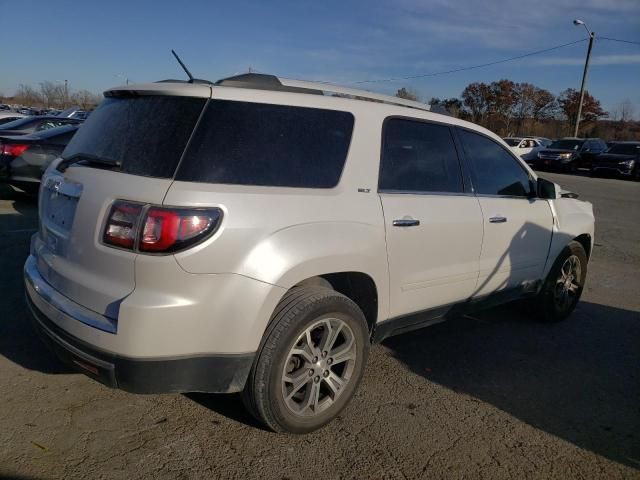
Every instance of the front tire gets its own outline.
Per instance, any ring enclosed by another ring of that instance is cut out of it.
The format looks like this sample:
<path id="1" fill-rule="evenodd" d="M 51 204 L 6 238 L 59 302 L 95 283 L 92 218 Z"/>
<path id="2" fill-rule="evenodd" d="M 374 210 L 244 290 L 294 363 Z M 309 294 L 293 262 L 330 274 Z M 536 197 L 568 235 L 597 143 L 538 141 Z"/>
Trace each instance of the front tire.
<path id="1" fill-rule="evenodd" d="M 573 240 L 565 247 L 556 260 L 549 273 L 541 291 L 532 303 L 537 307 L 539 320 L 550 323 L 564 320 L 573 312 L 579 300 L 585 284 L 587 269 L 587 257 L 583 245 Z"/>
<path id="2" fill-rule="evenodd" d="M 357 305 L 344 295 L 324 287 L 311 286 L 294 288 L 283 297 L 273 315 L 243 392 L 243 399 L 248 409 L 257 419 L 276 432 L 308 433 L 324 426 L 339 414 L 353 396 L 363 375 L 369 349 L 369 333 L 364 315 Z"/>

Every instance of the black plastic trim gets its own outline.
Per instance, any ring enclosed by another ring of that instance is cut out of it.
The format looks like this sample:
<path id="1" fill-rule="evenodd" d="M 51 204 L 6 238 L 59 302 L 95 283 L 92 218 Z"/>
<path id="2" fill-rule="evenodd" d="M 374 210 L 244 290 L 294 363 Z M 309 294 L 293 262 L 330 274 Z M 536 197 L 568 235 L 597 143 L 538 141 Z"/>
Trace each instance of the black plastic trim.
<path id="1" fill-rule="evenodd" d="M 256 353 L 204 355 L 170 358 L 158 358 L 140 359 L 121 356 L 95 347 L 71 335 L 49 320 L 35 305 L 27 294 L 26 299 L 35 329 L 44 341 L 64 363 L 92 378 L 112 388 L 118 388 L 129 392 L 146 394 L 157 393 L 207 392 L 214 393 L 230 393 L 243 390 Z"/>
<path id="2" fill-rule="evenodd" d="M 454 316 L 462 315 L 489 308 L 516 300 L 536 295 L 542 287 L 542 281 L 538 280 L 526 286 L 520 286 L 476 298 L 470 298 L 464 301 L 392 318 L 375 325 L 371 338 L 372 343 L 379 343 L 387 338 L 443 322 Z"/>

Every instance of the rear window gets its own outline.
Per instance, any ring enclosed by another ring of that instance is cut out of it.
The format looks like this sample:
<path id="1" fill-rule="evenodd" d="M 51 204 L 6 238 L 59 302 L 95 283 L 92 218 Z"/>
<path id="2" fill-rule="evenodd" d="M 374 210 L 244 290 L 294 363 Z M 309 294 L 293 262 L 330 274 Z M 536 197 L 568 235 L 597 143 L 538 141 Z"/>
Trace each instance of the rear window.
<path id="1" fill-rule="evenodd" d="M 310 108 L 218 100 L 209 103 L 188 150 L 176 176 L 176 180 L 215 183 L 310 188 L 331 188 L 337 185 L 347 156 L 354 123 L 353 115 L 346 112 Z"/>
<path id="2" fill-rule="evenodd" d="M 177 165 L 206 101 L 204 98 L 165 96 L 140 96 L 119 98 L 112 97 L 106 98 L 86 120 L 63 152 L 63 157 L 67 158 L 77 154 L 88 154 L 111 160 L 121 161 L 121 172 L 151 177 L 166 178 L 173 177 Z"/>

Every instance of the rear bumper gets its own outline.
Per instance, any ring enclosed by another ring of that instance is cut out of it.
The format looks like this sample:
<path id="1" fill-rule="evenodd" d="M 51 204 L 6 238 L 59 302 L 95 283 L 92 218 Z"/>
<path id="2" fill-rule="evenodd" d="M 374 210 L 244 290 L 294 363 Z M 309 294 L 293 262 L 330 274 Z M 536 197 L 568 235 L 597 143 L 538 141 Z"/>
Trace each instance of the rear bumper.
<path id="1" fill-rule="evenodd" d="M 26 300 L 36 329 L 45 342 L 62 361 L 90 377 L 108 386 L 136 393 L 204 392 L 221 393 L 239 392 L 243 389 L 254 358 L 254 353 L 236 354 L 216 354 L 170 357 L 133 358 L 107 351 L 74 336 L 56 324 L 53 320 L 80 321 L 72 316 L 76 311 L 81 313 L 86 309 L 68 299 L 55 297 L 55 293 L 46 293 L 46 283 L 34 268 L 29 268 L 29 260 L 25 266 Z M 112 335 L 103 331 L 104 335 Z"/>

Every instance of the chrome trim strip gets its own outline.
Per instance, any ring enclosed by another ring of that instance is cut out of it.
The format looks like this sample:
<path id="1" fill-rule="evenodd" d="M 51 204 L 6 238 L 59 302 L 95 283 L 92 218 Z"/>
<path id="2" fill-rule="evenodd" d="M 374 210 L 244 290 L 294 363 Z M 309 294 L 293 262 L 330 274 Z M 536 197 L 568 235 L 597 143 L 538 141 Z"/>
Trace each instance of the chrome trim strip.
<path id="1" fill-rule="evenodd" d="M 72 301 L 57 291 L 47 283 L 38 271 L 36 258 L 31 254 L 27 260 L 24 267 L 24 277 L 26 290 L 33 303 L 37 306 L 42 313 L 55 322 L 55 317 L 66 316 L 90 326 L 106 332 L 115 334 L 117 331 L 117 319 L 112 319 L 92 311 Z"/>

